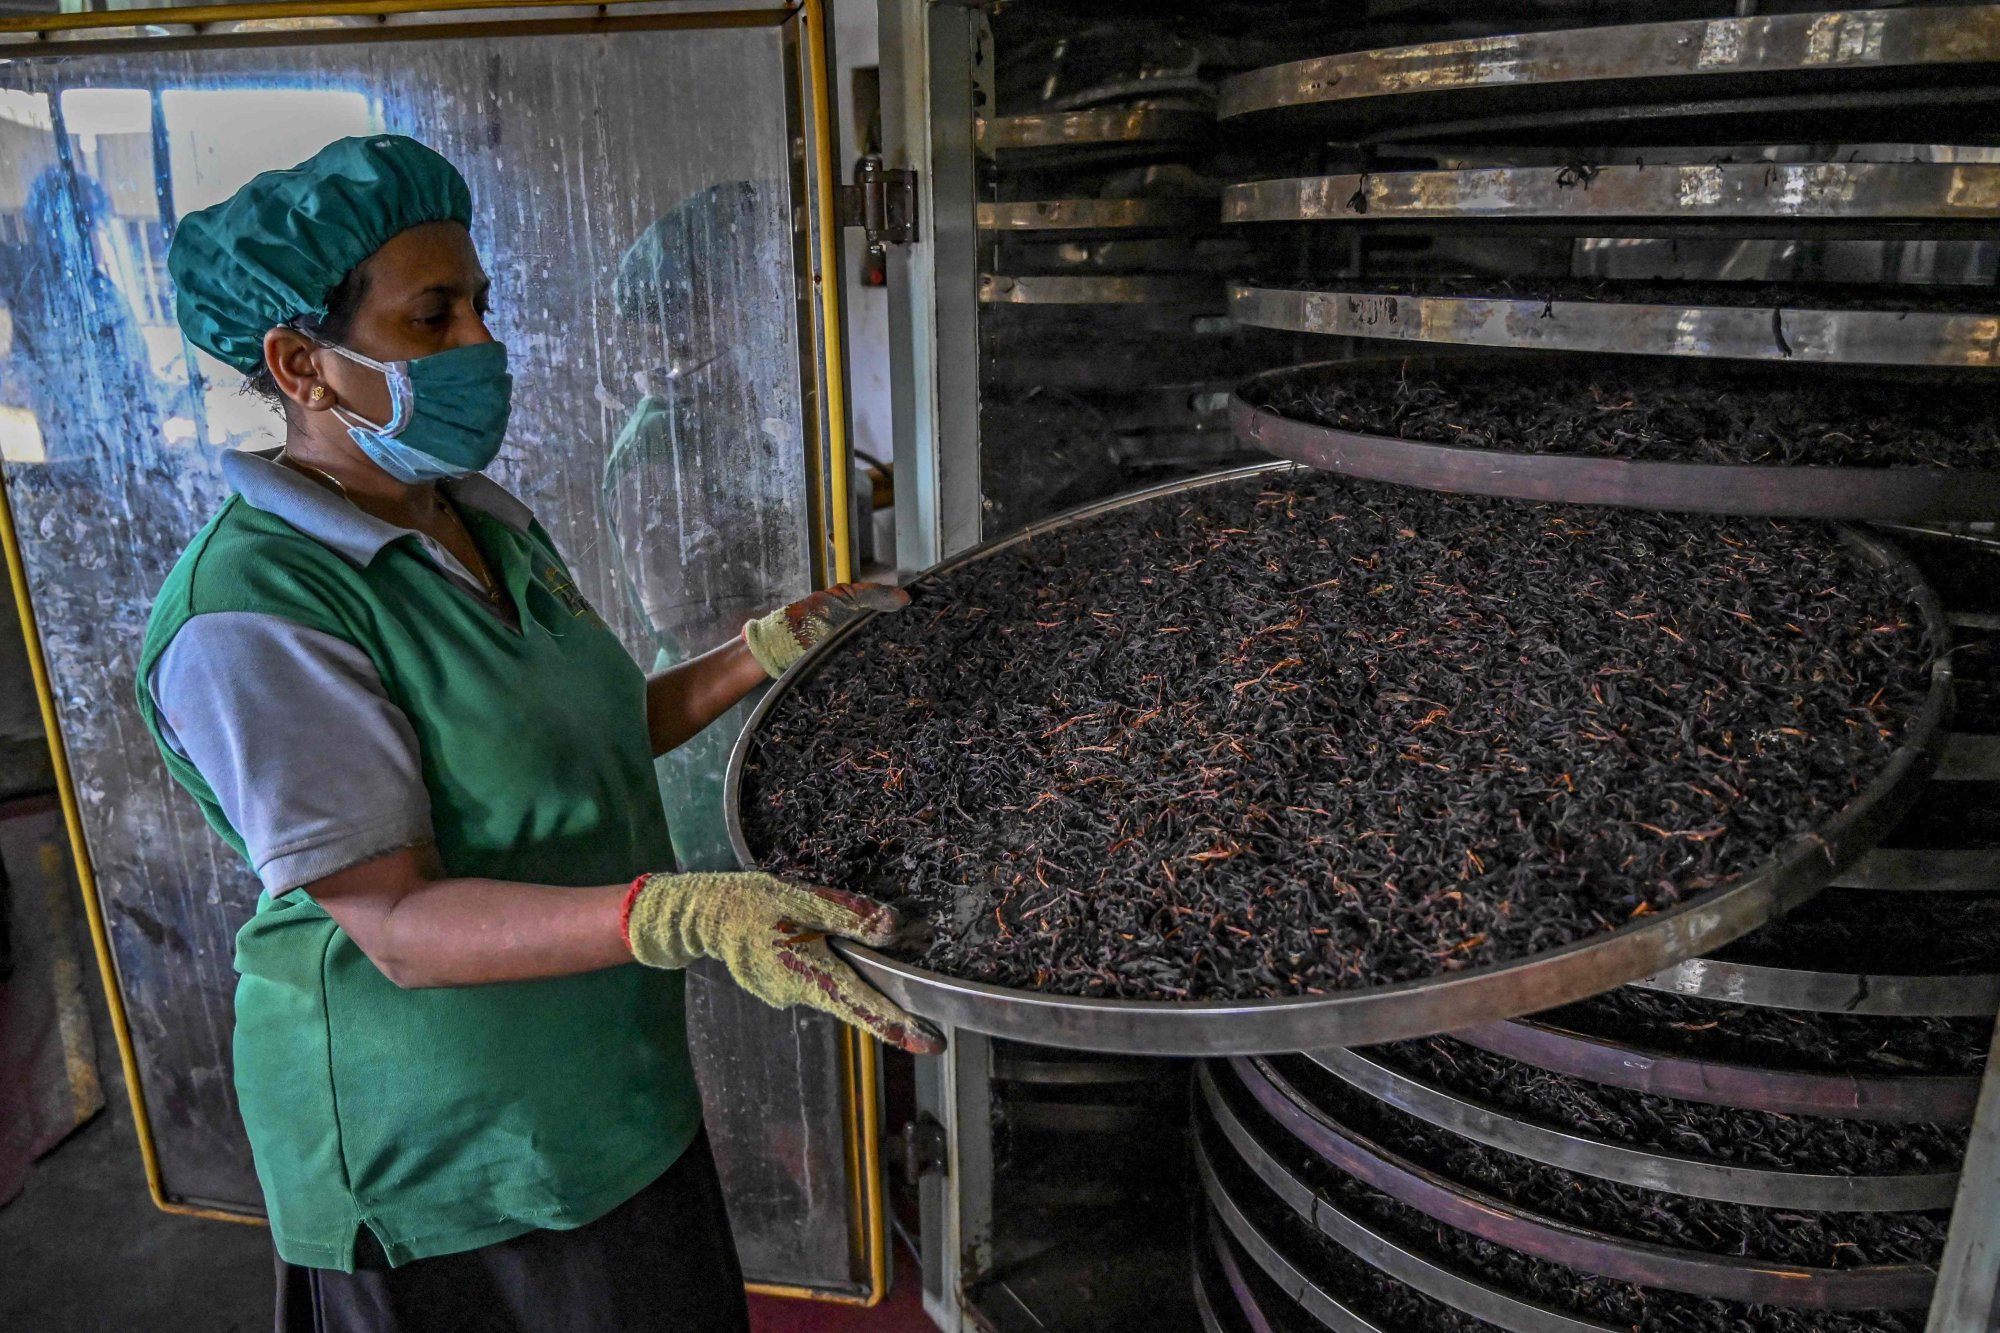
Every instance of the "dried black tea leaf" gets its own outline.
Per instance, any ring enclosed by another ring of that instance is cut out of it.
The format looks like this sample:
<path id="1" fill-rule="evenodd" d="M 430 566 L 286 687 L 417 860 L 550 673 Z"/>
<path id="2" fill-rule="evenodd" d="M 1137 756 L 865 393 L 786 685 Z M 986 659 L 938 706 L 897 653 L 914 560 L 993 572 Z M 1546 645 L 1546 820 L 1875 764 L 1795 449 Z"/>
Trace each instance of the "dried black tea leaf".
<path id="1" fill-rule="evenodd" d="M 1275 473 L 1160 498 L 1056 529 L 937 578 L 914 610 L 870 622 L 766 719 L 747 761 L 741 813 L 750 847 L 772 871 L 889 897 L 932 924 L 920 965 L 970 979 L 1067 994 L 1186 1000 L 1309 994 L 1418 978 L 1542 952 L 1614 928 L 1737 878 L 1837 812 L 1883 768 L 1928 688 L 1931 647 L 1910 587 L 1860 556 L 1826 525 L 1517 504 L 1342 482 L 1312 473 Z"/>

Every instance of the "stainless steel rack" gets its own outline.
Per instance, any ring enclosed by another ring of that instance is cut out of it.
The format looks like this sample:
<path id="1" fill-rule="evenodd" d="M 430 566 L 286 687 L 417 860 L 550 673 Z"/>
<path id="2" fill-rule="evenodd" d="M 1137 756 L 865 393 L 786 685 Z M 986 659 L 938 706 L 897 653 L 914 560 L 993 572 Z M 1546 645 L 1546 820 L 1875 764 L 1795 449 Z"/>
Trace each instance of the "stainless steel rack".
<path id="1" fill-rule="evenodd" d="M 1034 461 L 989 453 L 981 426 L 1038 383 L 1074 396 L 1099 421 L 1143 420 L 1166 433 L 1212 429 L 1217 388 L 1267 368 L 1330 360 L 1329 373 L 1369 374 L 1412 353 L 1456 359 L 1519 354 L 1531 369 L 1653 354 L 1707 375 L 1912 374 L 1951 392 L 2000 365 L 1993 223 L 1999 211 L 2000 4 L 1920 4 L 1751 14 L 1734 4 L 1659 7 L 1536 0 L 1483 10 L 1379 0 L 1303 17 L 1296 6 L 1164 6 L 1146 16 L 1054 0 L 989 9 L 889 0 L 905 65 L 888 136 L 925 169 L 938 226 L 891 265 L 892 298 L 912 334 L 899 391 L 918 411 L 898 428 L 898 477 L 920 479 L 900 530 L 906 568 L 925 568 L 1005 536 L 1001 482 Z M 1354 1014 L 1315 1025 L 1266 1012 L 1188 1012 L 1164 1039 L 1149 1016 L 1041 996 L 991 994 L 857 952 L 857 962 L 897 998 L 965 1025 L 931 1105 L 972 1147 L 969 1166 L 927 1184 L 944 1260 L 926 1282 L 932 1310 L 956 1332 L 993 1316 L 958 1278 L 996 1271 L 966 1239 L 1009 1206 L 977 1171 L 994 1032 L 1116 1053 L 1314 1051 L 1326 1075 L 1493 1149 L 1626 1183 L 1756 1207 L 1895 1212 L 1948 1206 L 1956 1177 L 1945 1165 L 1889 1177 L 1778 1170 L 1643 1149 L 1531 1122 L 1448 1086 L 1430 1087 L 1326 1035 L 1489 1023 L 1471 1037 L 1537 1063 L 1660 1095 L 1901 1124 L 1972 1123 L 1978 1074 L 1784 1069 L 1566 1032 L 1492 996 L 1377 1027 Z M 1255 409 L 1240 395 L 1229 415 L 1241 444 L 1379 480 L 1538 499 L 1829 517 L 1953 531 L 2000 521 L 2000 463 L 1975 469 L 1698 466 L 1495 453 L 1321 432 Z M 1210 1202 L 1182 1257 L 1206 1328 L 1392 1330 L 1324 1258 L 1327 1243 L 1414 1291 L 1507 1329 L 1608 1331 L 1623 1322 L 1545 1304 L 1487 1274 L 1467 1272 L 1308 1193 L 1280 1197 L 1207 1110 L 1198 1111 L 1196 1179 Z M 1744 961 L 1703 943 L 1615 979 L 1654 992 L 1862 1022 L 1983 1021 L 2000 997 L 1994 975 L 1877 975 Z M 1875 827 L 1829 884 L 1897 893 L 2000 894 L 2000 850 L 1883 844 Z M 1905 1326 L 1928 1296 L 1929 1273 L 1808 1274 L 1809 1298 L 1855 1307 L 1892 1299 Z M 1989 780 L 1992 738 L 1939 733 L 1939 782 Z M 1130 180 L 1133 164 L 1174 164 L 1224 186 L 1221 199 L 1153 195 Z M 1746 1294 L 1779 1277 L 1680 1257 L 1682 1274 Z M 2000 627 L 2000 606 L 1946 600 L 1969 633 Z M 1932 1333 L 1972 1333 L 1976 1293 Z M 1963 1242 L 1965 1255 L 1992 1255 L 2000 1227 Z M 1148 41 L 1118 48 L 1118 24 L 1149 27 Z M 1673 281 L 1659 298 L 1639 278 Z"/>

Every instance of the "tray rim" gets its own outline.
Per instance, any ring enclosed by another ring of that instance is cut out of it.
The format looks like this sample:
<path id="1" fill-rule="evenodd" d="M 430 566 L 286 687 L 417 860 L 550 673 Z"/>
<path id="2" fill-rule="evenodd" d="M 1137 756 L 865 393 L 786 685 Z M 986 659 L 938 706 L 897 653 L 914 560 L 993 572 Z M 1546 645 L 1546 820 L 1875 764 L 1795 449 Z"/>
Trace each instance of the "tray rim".
<path id="1" fill-rule="evenodd" d="M 1615 1329 L 1594 1319 L 1545 1306 L 1532 1297 L 1507 1291 L 1407 1246 L 1306 1188 L 1268 1153 L 1224 1097 L 1208 1061 L 1198 1069 L 1197 1127 L 1204 1117 L 1242 1164 L 1268 1192 L 1322 1237 L 1392 1279 L 1428 1297 L 1514 1333 L 1615 1333 Z M 1193 1138 L 1197 1169 L 1210 1203 L 1269 1277 L 1280 1277 L 1234 1228 L 1239 1219 L 1290 1270 L 1304 1272 L 1289 1255 L 1259 1229 L 1216 1172 L 1210 1148 L 1198 1131 Z M 1282 1174 L 1282 1184 L 1265 1171 L 1266 1166 Z M 1253 1150 L 1263 1161 L 1252 1160 Z"/>
<path id="2" fill-rule="evenodd" d="M 1887 1212 L 1949 1209 L 1956 1194 L 1960 1172 L 1911 1172 L 1853 1176 L 1749 1166 L 1638 1146 L 1545 1124 L 1384 1064 L 1362 1050 L 1331 1048 L 1303 1056 L 1360 1092 L 1449 1134 L 1545 1165 L 1643 1189 L 1748 1206 L 1830 1212 Z M 1475 1123 L 1490 1118 L 1491 1129 Z"/>
<path id="3" fill-rule="evenodd" d="M 1903 10 L 1886 19 L 1876 11 L 1843 10 L 1595 25 L 1375 47 L 1282 62 L 1226 77 L 1218 87 L 1218 120 L 1282 110 L 1355 104 L 1381 98 L 1542 87 L 1583 82 L 1749 77 L 1777 73 L 1836 74 L 1857 68 L 1894 69 L 2000 60 L 1993 36 L 1997 7 L 1983 4 L 1959 10 Z M 1921 49 L 1903 58 L 1885 57 L 1881 32 L 1892 27 L 1903 40 L 1940 42 L 1946 54 Z M 1846 43 L 1823 29 L 1829 18 L 1874 25 L 1875 42 Z M 1803 59 L 1772 47 L 1774 40 L 1801 42 Z M 1982 34 L 1987 40 L 1986 54 L 1955 54 L 1951 38 L 1965 39 L 1957 51 L 1974 51 Z M 1734 59 L 1706 59 L 1711 48 Z"/>
<path id="4" fill-rule="evenodd" d="M 1651 1241 L 1636 1240 L 1555 1218 L 1412 1162 L 1318 1107 L 1265 1059 L 1233 1056 L 1228 1062 L 1233 1075 L 1262 1112 L 1305 1149 L 1332 1167 L 1444 1224 L 1498 1246 L 1612 1280 L 1725 1300 L 1823 1310 L 1922 1309 L 1929 1305 L 1938 1273 L 1934 1266 L 1914 1263 L 1872 1264 L 1846 1269 L 1813 1267 L 1747 1256 L 1719 1255 Z M 1273 1157 L 1272 1166 L 1296 1182 L 1294 1173 Z M 1216 1092 L 1209 1104 L 1232 1113 Z"/>
<path id="5" fill-rule="evenodd" d="M 1489 1053 L 1568 1076 L 1638 1092 L 1742 1110 L 1888 1123 L 1970 1124 L 1982 1080 L 1979 1074 L 1858 1075 L 1773 1068 L 1729 1060 L 1706 1060 L 1597 1036 L 1532 1018 L 1518 1017 L 1483 1023 L 1444 1034 Z"/>
<path id="6" fill-rule="evenodd" d="M 1682 961 L 1650 977 L 1629 983 L 1639 989 L 1724 1003 L 1792 1011 L 1876 1017 L 1957 1017 L 1993 1019 L 2000 1011 L 2000 973 L 1848 973 L 1802 969 L 1702 957 Z"/>
<path id="7" fill-rule="evenodd" d="M 1614 353 L 1757 362 L 1920 367 L 1967 371 L 2000 367 L 2000 313 L 1905 311 L 1717 301 L 1667 303 L 1621 299 L 1614 291 L 1599 299 L 1546 298 L 1498 293 L 1409 293 L 1359 283 L 1339 289 L 1289 287 L 1264 283 L 1231 282 L 1227 306 L 1238 324 L 1287 332 L 1367 339 L 1424 346 L 1523 349 L 1587 355 Z M 1321 303 L 1345 304 L 1327 318 Z"/>
<path id="8" fill-rule="evenodd" d="M 1387 373 L 1387 358 L 1356 361 L 1321 360 L 1267 370 L 1239 384 L 1228 409 L 1231 428 L 1241 442 L 1286 460 L 1346 476 L 1437 491 L 1527 501 L 1753 517 L 1904 521 L 1989 520 L 2000 514 L 2000 469 L 1682 462 L 1566 454 L 1538 454 L 1409 440 L 1318 425 L 1252 403 L 1245 394 L 1294 376 L 1350 370 L 1363 376 Z M 1474 367 L 1529 363 L 1533 354 L 1512 353 L 1409 357 L 1404 363 Z M 1941 758 L 1943 739 L 1934 742 Z"/>
<path id="9" fill-rule="evenodd" d="M 1495 166 L 1336 173 L 1255 179 L 1227 184 L 1221 195 L 1220 221 L 1231 226 L 1269 222 L 1374 224 L 1416 221 L 1492 225 L 1547 223 L 1586 227 L 1608 222 L 1643 222 L 1649 225 L 1725 222 L 1846 225 L 1866 223 L 1990 223 L 2000 192 L 2000 162 L 1758 162 L 1595 167 L 1586 186 L 1573 166 Z"/>

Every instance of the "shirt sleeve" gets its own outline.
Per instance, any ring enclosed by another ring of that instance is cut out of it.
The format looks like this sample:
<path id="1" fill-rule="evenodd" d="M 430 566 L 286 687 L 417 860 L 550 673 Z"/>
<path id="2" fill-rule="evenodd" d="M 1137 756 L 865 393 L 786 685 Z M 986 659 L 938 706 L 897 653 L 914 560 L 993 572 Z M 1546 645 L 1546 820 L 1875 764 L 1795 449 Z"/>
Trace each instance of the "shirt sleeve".
<path id="1" fill-rule="evenodd" d="M 242 838 L 265 891 L 279 895 L 378 856 L 431 840 L 430 802 L 421 775 L 417 738 L 407 716 L 388 697 L 369 657 L 348 642 L 269 614 L 231 612 L 200 614 L 186 622 L 157 661 L 149 681 L 166 743 L 201 771 L 227 820 Z"/>

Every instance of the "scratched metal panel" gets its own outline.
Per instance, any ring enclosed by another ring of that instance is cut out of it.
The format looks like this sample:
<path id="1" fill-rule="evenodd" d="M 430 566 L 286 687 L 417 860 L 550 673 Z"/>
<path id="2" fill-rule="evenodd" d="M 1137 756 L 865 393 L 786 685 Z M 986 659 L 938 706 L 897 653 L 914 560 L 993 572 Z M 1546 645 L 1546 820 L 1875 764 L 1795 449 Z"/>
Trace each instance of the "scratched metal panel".
<path id="1" fill-rule="evenodd" d="M 267 443 L 277 417 L 237 392 L 234 372 L 191 355 L 174 330 L 163 256 L 174 216 L 225 196 L 254 171 L 291 164 L 337 134 L 396 130 L 424 137 L 466 169 L 476 204 L 475 234 L 495 282 L 495 326 L 516 357 L 515 422 L 495 474 L 527 499 L 575 566 L 581 588 L 646 664 L 676 660 L 733 632 L 747 614 L 807 588 L 804 433 L 783 41 L 775 30 L 746 30 L 91 56 L 0 64 L 0 440 L 170 1195 L 252 1207 L 258 1198 L 228 1079 L 233 934 L 252 908 L 256 886 L 165 776 L 133 705 L 132 672 L 150 599 L 178 551 L 224 496 L 218 461 L 224 449 Z M 693 1004 L 711 1123 L 749 1273 L 764 1280 L 831 1287 L 853 1284 L 834 1028 L 790 1019 L 704 985 Z M 719 773 L 738 716 L 661 772 L 683 860 L 713 864 L 728 848 L 719 834 Z"/>

